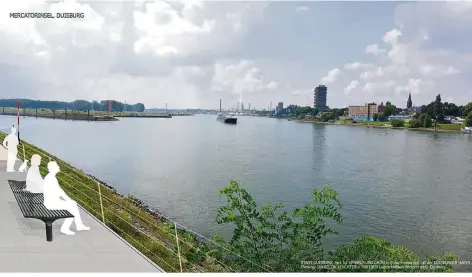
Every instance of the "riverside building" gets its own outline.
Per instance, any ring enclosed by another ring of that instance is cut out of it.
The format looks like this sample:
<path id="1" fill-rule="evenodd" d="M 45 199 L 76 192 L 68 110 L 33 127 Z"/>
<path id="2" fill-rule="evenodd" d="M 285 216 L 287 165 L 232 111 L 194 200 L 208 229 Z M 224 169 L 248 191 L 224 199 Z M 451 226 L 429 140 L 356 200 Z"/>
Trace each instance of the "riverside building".
<path id="1" fill-rule="evenodd" d="M 385 108 L 383 102 L 379 105 L 375 103 L 368 103 L 364 105 L 356 106 L 349 106 L 348 109 L 348 117 L 353 120 L 364 121 L 373 121 L 373 117 L 375 113 L 376 114 L 384 112 Z"/>
<path id="2" fill-rule="evenodd" d="M 328 109 L 329 109 L 327 105 L 327 87 L 324 85 L 320 85 L 314 89 L 314 108 L 318 108 L 320 111 L 324 111 Z"/>

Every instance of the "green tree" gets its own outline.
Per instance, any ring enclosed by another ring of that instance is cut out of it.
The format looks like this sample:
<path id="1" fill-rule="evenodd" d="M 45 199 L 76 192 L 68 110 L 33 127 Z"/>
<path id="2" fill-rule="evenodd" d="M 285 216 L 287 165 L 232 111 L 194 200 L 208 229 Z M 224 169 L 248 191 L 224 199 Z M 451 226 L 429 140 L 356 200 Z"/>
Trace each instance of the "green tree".
<path id="1" fill-rule="evenodd" d="M 461 110 L 462 110 L 462 116 L 467 117 L 472 111 L 472 102 L 469 102 L 467 105 L 463 106 Z"/>
<path id="2" fill-rule="evenodd" d="M 472 113 L 468 113 L 470 114 L 465 118 L 465 126 L 470 127 L 472 127 Z"/>
<path id="3" fill-rule="evenodd" d="M 436 96 L 436 100 L 434 102 L 434 119 L 435 117 L 434 127 L 436 130 L 437 124 L 438 123 L 443 123 L 444 121 L 444 117 L 443 106 L 441 100 L 441 96 L 440 94 Z"/>
<path id="4" fill-rule="evenodd" d="M 396 110 L 396 106 L 392 104 L 389 102 L 387 102 L 384 109 L 384 116 L 388 117 L 394 114 Z"/>
<path id="5" fill-rule="evenodd" d="M 461 112 L 459 107 L 456 104 L 452 103 L 444 103 L 444 115 L 451 116 L 460 116 Z"/>
<path id="6" fill-rule="evenodd" d="M 216 220 L 218 224 L 230 223 L 236 227 L 230 242 L 226 242 L 218 235 L 214 240 L 224 244 L 215 254 L 226 263 L 231 264 L 232 268 L 242 272 L 259 272 L 263 271 L 282 272 L 300 271 L 301 260 L 323 260 L 324 252 L 322 245 L 323 238 L 328 235 L 337 233 L 336 231 L 328 227 L 328 222 L 342 223 L 340 211 L 341 205 L 337 197 L 337 192 L 327 187 L 320 190 L 314 189 L 313 194 L 313 202 L 300 209 L 296 209 L 291 213 L 284 210 L 282 204 L 274 205 L 267 205 L 259 209 L 256 202 L 248 192 L 239 186 L 238 182 L 231 180 L 230 185 L 219 191 L 226 197 L 227 203 L 218 210 Z"/>
<path id="7" fill-rule="evenodd" d="M 424 128 L 431 128 L 432 126 L 432 120 L 428 114 L 424 114 L 424 118 L 423 116 L 421 123 L 422 122 Z"/>
<path id="8" fill-rule="evenodd" d="M 331 114 L 328 112 L 323 112 L 321 115 L 321 121 L 326 122 L 331 118 Z"/>
<path id="9" fill-rule="evenodd" d="M 411 119 L 408 123 L 408 127 L 411 128 L 419 128 L 423 126 L 423 124 L 419 119 L 415 118 Z"/>
<path id="10" fill-rule="evenodd" d="M 379 116 L 377 115 L 379 114 L 374 114 L 373 117 L 373 121 L 378 121 Z"/>
<path id="11" fill-rule="evenodd" d="M 382 121 L 388 121 L 388 117 L 386 117 L 384 113 L 379 113 L 377 114 L 378 118 L 378 121 L 384 122 Z"/>

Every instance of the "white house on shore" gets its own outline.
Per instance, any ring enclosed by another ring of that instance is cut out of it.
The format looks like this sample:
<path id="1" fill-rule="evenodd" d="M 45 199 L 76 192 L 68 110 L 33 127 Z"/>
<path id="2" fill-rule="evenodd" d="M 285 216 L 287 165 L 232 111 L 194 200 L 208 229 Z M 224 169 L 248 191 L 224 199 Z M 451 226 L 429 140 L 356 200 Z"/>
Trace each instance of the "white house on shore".
<path id="1" fill-rule="evenodd" d="M 391 121 L 393 119 L 400 119 L 405 121 L 406 122 L 410 121 L 412 118 L 412 116 L 408 115 L 392 115 L 388 117 L 388 120 Z"/>

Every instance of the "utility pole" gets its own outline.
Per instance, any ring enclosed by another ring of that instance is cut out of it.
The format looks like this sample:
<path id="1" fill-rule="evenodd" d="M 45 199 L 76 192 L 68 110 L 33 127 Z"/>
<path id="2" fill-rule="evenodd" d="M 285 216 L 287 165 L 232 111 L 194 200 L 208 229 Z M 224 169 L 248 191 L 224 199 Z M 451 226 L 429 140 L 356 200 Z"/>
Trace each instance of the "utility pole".
<path id="1" fill-rule="evenodd" d="M 18 129 L 17 127 L 18 138 L 19 142 L 21 142 L 20 137 L 20 100 L 18 100 L 17 103 L 17 125 Z"/>

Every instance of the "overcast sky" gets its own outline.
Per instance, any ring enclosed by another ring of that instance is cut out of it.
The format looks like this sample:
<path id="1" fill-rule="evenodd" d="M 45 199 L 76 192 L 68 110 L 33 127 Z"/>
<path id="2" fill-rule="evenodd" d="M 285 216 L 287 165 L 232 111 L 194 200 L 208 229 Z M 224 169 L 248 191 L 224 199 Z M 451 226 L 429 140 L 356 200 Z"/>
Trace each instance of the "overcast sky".
<path id="1" fill-rule="evenodd" d="M 401 107 L 405 106 L 410 90 L 414 104 L 430 103 L 439 92 L 444 100 L 464 104 L 472 100 L 472 2 L 235 2 L 159 1 L 87 2 L 69 1 L 53 4 L 43 4 L 39 1 L 0 1 L 0 98 L 27 98 L 45 100 L 96 100 L 111 99 L 131 103 L 142 102 L 149 108 L 164 107 L 166 102 L 169 108 L 218 108 L 221 97 L 225 108 L 235 108 L 239 99 L 248 105 L 264 108 L 273 100 L 273 107 L 280 100 L 285 104 L 312 105 L 313 88 L 320 84 L 328 85 L 328 106 L 340 107 L 374 101 L 390 101 Z M 85 19 L 9 19 L 9 12 L 85 12 Z"/>

